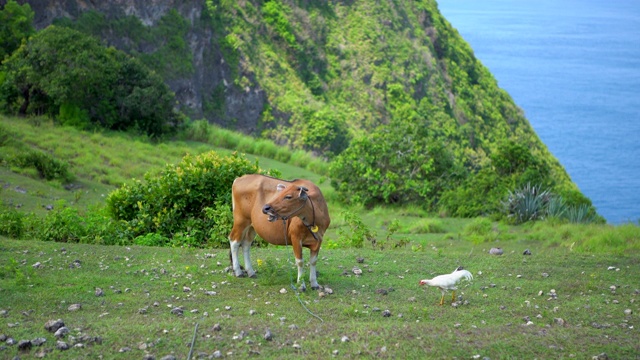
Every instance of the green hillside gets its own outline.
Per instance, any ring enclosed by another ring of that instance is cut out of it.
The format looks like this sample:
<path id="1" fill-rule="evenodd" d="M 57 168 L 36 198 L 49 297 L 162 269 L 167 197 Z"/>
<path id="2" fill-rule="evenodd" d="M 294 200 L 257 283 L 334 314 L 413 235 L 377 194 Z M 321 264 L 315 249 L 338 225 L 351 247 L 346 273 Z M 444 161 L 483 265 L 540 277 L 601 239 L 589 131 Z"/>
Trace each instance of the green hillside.
<path id="1" fill-rule="evenodd" d="M 548 190 L 553 197 L 569 206 L 587 207 L 593 216 L 596 211 L 535 133 L 522 112 L 475 56 L 471 48 L 441 15 L 434 0 L 383 2 L 330 2 L 252 1 L 236 2 L 207 0 L 187 2 L 173 9 L 131 4 L 137 16 L 124 14 L 122 7 L 106 4 L 87 5 L 80 8 L 63 8 L 70 17 L 48 16 L 52 8 L 33 3 L 35 18 L 40 31 L 3 63 L 4 84 L 0 93 L 0 106 L 8 113 L 34 114 L 47 113 L 62 123 L 86 125 L 87 121 L 118 130 L 130 126 L 155 137 L 167 131 L 166 122 L 179 126 L 202 117 L 211 123 L 296 149 L 308 151 L 331 162 L 331 182 L 345 202 L 370 206 L 400 203 L 420 204 L 425 209 L 463 218 L 502 212 L 504 200 L 512 193 L 532 188 Z M 43 50 L 75 38 L 84 45 L 54 52 L 74 59 L 73 72 L 46 70 L 47 77 L 35 76 L 41 63 L 54 64 L 65 63 Z M 158 73 L 174 92 L 182 117 L 168 113 L 162 101 L 152 102 L 149 98 L 166 98 L 166 92 L 154 81 Z M 114 47 L 102 55 L 93 42 L 62 29 L 70 28 L 100 39 L 102 44 Z M 80 77 L 83 88 L 105 88 L 96 92 L 60 91 Z M 119 86 L 128 73 L 141 80 Z M 19 86 L 30 88 L 31 97 L 23 97 Z M 115 48 L 134 56 L 135 62 L 123 57 Z M 80 74 L 93 74 L 94 85 Z M 128 115 L 132 119 L 114 117 L 115 112 Z M 147 9 L 156 17 L 144 17 Z M 148 75 L 139 63 L 152 71 Z"/>

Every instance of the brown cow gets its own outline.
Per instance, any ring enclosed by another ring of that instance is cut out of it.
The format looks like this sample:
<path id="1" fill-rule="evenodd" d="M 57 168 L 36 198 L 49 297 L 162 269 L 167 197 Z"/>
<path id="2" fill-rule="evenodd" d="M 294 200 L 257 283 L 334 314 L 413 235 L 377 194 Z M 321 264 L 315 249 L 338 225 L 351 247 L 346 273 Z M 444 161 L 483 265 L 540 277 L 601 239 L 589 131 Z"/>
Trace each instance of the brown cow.
<path id="1" fill-rule="evenodd" d="M 316 263 L 324 234 L 330 223 L 330 218 L 326 202 L 319 188 L 310 181 L 300 179 L 289 181 L 252 173 L 235 179 L 232 188 L 232 196 L 234 225 L 229 236 L 232 266 L 235 276 L 243 276 L 238 257 L 238 249 L 242 245 L 244 256 L 244 264 L 248 276 L 255 277 L 255 272 L 250 263 L 250 246 L 256 234 L 269 243 L 276 245 L 292 245 L 298 269 L 298 281 L 304 291 L 302 246 L 310 249 L 310 273 L 309 280 L 312 288 L 317 289 Z M 285 221 L 276 221 L 278 218 Z"/>

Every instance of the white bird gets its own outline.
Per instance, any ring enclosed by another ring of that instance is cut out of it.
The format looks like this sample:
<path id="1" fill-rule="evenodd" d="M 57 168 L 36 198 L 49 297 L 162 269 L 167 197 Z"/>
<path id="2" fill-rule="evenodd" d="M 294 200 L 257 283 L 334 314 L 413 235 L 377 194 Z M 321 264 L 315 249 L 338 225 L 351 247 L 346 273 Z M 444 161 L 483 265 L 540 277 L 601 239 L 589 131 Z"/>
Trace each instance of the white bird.
<path id="1" fill-rule="evenodd" d="M 444 296 L 447 290 L 453 290 L 452 297 L 452 303 L 455 298 L 455 290 L 457 290 L 456 285 L 463 279 L 470 281 L 473 277 L 470 272 L 459 267 L 451 273 L 437 276 L 431 279 L 424 279 L 420 281 L 419 285 L 427 285 L 439 288 L 442 294 L 440 305 L 444 305 Z"/>

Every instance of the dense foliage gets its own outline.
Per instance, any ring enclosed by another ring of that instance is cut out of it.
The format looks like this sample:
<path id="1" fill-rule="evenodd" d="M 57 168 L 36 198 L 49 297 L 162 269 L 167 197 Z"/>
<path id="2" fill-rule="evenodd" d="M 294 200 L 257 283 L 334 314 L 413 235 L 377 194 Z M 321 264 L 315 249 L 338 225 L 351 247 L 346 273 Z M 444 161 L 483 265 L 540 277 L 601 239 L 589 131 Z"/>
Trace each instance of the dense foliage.
<path id="1" fill-rule="evenodd" d="M 174 97 L 157 85 L 160 79 L 145 71 L 147 65 L 170 83 L 192 78 L 204 67 L 218 66 L 211 92 L 202 96 L 203 113 L 211 120 L 232 127 L 239 121 L 226 113 L 227 105 L 240 99 L 236 94 L 256 90 L 265 91 L 267 102 L 253 131 L 279 144 L 310 151 L 332 161 L 330 175 L 334 186 L 345 201 L 373 206 L 377 204 L 414 204 L 429 210 L 462 217 L 504 214 L 503 204 L 515 190 L 529 183 L 549 190 L 573 209 L 582 206 L 594 213 L 589 200 L 580 193 L 562 167 L 541 142 L 518 107 L 474 55 L 472 50 L 440 13 L 434 0 L 387 2 L 355 1 L 344 3 L 299 3 L 283 0 L 239 2 L 207 0 L 194 12 L 186 13 L 184 8 L 171 9 L 148 26 L 135 17 L 86 11 L 73 20 L 63 18 L 41 32 L 9 58 L 0 77 L 0 107 L 13 113 L 30 114 L 46 113 L 64 123 L 79 126 L 96 123 L 111 129 L 135 128 L 153 136 L 165 133 L 181 120 L 172 111 Z M 105 49 L 94 39 L 80 36 L 75 30 L 100 38 L 134 56 L 138 62 L 111 48 Z M 201 141 L 209 141 L 210 136 L 201 126 L 188 128 Z M 193 40 L 204 34 L 208 43 L 196 54 Z M 74 66 L 61 69 L 50 64 L 66 60 Z M 143 79 L 142 87 L 132 79 Z M 215 58 L 215 65 L 203 64 Z"/>
<path id="2" fill-rule="evenodd" d="M 171 244 L 175 246 L 185 245 L 202 247 L 207 246 L 222 247 L 228 243 L 228 236 L 233 222 L 231 216 L 231 187 L 235 178 L 245 174 L 262 172 L 257 164 L 253 164 L 242 156 L 236 154 L 226 157 L 221 156 L 213 151 L 196 156 L 186 155 L 178 165 L 167 165 L 161 174 L 146 174 L 145 180 L 126 185 L 110 194 L 106 202 L 109 211 L 115 219 L 125 221 L 135 241 L 145 245 L 162 245 Z"/>
<path id="3" fill-rule="evenodd" d="M 11 54 L 20 46 L 22 41 L 26 39 L 35 32 L 32 22 L 35 15 L 29 4 L 20 5 L 14 0 L 9 0 L 0 12 L 0 64 L 3 59 Z"/>
<path id="4" fill-rule="evenodd" d="M 105 48 L 95 39 L 72 29 L 51 26 L 35 34 L 28 42 L 13 53 L 2 65 L 3 75 L 0 79 L 0 109 L 8 113 L 24 115 L 48 114 L 62 123 L 84 128 L 95 126 L 115 130 L 133 129 L 154 137 L 172 132 L 181 119 L 173 109 L 173 95 L 160 77 L 151 72 L 138 61 L 113 48 Z"/>

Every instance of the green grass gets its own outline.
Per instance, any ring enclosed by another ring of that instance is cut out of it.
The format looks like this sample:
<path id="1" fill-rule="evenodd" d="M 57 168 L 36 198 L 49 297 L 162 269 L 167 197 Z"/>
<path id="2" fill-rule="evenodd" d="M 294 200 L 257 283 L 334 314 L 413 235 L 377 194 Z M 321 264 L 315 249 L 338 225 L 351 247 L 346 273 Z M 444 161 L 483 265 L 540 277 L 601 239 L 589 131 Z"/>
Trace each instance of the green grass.
<path id="1" fill-rule="evenodd" d="M 290 285 L 295 272 L 290 248 L 270 247 L 253 249 L 253 262 L 259 273 L 256 279 L 236 278 L 223 271 L 228 264 L 228 250 L 139 247 L 110 247 L 0 239 L 0 309 L 9 311 L 0 324 L 0 332 L 17 340 L 46 337 L 46 344 L 21 354 L 15 345 L 0 351 L 1 357 L 33 358 L 40 349 L 53 349 L 56 339 L 44 330 L 45 321 L 61 318 L 77 339 L 82 335 L 102 338 L 102 343 L 65 351 L 51 350 L 47 359 L 84 358 L 124 359 L 141 357 L 147 352 L 159 358 L 168 354 L 187 359 L 195 326 L 199 325 L 194 344 L 194 357 L 201 352 L 210 355 L 216 350 L 242 358 L 259 352 L 259 358 L 330 358 L 335 350 L 340 357 L 423 358 L 470 358 L 475 355 L 492 358 L 587 358 L 605 352 L 611 358 L 633 358 L 640 351 L 638 331 L 640 266 L 638 257 L 578 254 L 562 248 L 551 251 L 535 242 L 520 241 L 503 246 L 504 256 L 488 255 L 489 245 L 474 246 L 468 242 L 435 241 L 418 252 L 403 248 L 380 251 L 369 248 L 321 250 L 319 284 L 332 288 L 334 293 L 320 298 L 319 292 L 310 290 L 300 295 L 300 300 L 321 321 L 303 309 Z M 465 304 L 457 307 L 436 305 L 441 295 L 437 289 L 419 287 L 418 280 L 451 271 L 461 264 L 475 275 L 473 282 L 461 284 L 458 294 Z M 171 307 L 183 307 L 184 316 L 171 315 Z M 274 334 L 272 342 L 262 339 L 267 328 Z M 82 310 L 71 313 L 68 306 L 79 302 Z M 364 270 L 360 277 L 351 273 L 354 265 Z M 106 296 L 95 297 L 95 287 L 102 288 Z M 524 247 L 532 250 L 532 256 L 522 256 Z M 557 325 L 556 318 L 564 319 L 566 326 Z M 382 317 L 383 310 L 389 310 L 392 316 Z M 527 326 L 524 317 L 529 317 L 534 324 Z M 69 267 L 77 259 L 81 267 Z M 121 348 L 131 348 L 128 353 L 119 353 Z M 220 324 L 221 331 L 212 330 L 215 324 Z M 357 263 L 356 257 L 364 257 L 364 263 Z M 624 309 L 632 309 L 632 315 L 625 315 Z M 386 295 L 379 294 L 379 289 L 388 290 Z M 38 261 L 43 267 L 33 268 Z"/>
<path id="2" fill-rule="evenodd" d="M 477 355 L 493 358 L 588 358 L 606 351 L 610 358 L 632 358 L 640 352 L 638 330 L 640 228 L 636 225 L 585 225 L 548 221 L 512 226 L 483 218 L 463 219 L 442 217 L 414 207 L 378 207 L 371 209 L 344 206 L 326 178 L 298 163 L 306 158 L 298 153 L 286 163 L 262 156 L 246 155 L 264 168 L 278 169 L 284 178 L 306 178 L 318 183 L 328 201 L 332 219 L 318 263 L 320 285 L 330 286 L 335 293 L 322 297 L 315 290 L 300 294 L 300 300 L 319 320 L 304 309 L 290 286 L 295 275 L 291 249 L 270 246 L 253 249 L 253 265 L 258 271 L 257 279 L 238 279 L 223 271 L 228 265 L 228 249 L 121 247 L 0 239 L 0 310 L 8 310 L 0 325 L 0 332 L 17 340 L 45 337 L 48 343 L 19 354 L 15 345 L 0 351 L 0 358 L 33 358 L 45 348 L 48 358 L 90 358 L 119 359 L 140 358 L 147 352 L 159 358 L 168 354 L 187 359 L 195 325 L 199 324 L 194 354 L 220 351 L 224 357 L 245 357 L 259 353 L 261 358 L 330 358 L 337 351 L 337 357 L 424 358 L 470 358 Z M 60 200 L 84 210 L 103 203 L 106 195 L 121 183 L 162 169 L 166 163 L 178 163 L 184 154 L 214 150 L 229 155 L 232 150 L 190 141 L 169 141 L 157 144 L 125 134 L 81 132 L 70 128 L 59 128 L 42 121 L 37 127 L 21 119 L 0 117 L 3 126 L 14 133 L 5 147 L 15 143 L 45 151 L 70 164 L 75 186 L 69 191 L 58 181 L 41 181 L 33 171 L 0 167 L 2 202 L 26 212 L 47 213 L 44 207 Z M 467 304 L 458 307 L 438 306 L 439 290 L 419 287 L 418 280 L 451 271 L 460 264 L 472 272 L 476 279 L 461 286 L 459 293 Z M 55 339 L 43 329 L 45 321 L 62 318 L 77 339 L 83 335 L 101 337 L 102 343 L 62 352 L 54 349 Z M 353 213 L 376 234 L 377 248 L 365 240 L 363 249 L 347 248 L 339 234 L 350 228 L 345 213 Z M 492 246 L 502 247 L 505 254 L 499 257 L 487 254 Z M 182 318 L 171 314 L 169 305 L 185 308 Z M 268 327 L 274 335 L 273 341 L 265 341 L 262 336 Z M 68 306 L 75 303 L 82 303 L 82 310 L 70 313 Z M 94 296 L 96 286 L 105 290 L 105 297 Z M 354 265 L 364 270 L 359 278 L 352 272 Z M 554 318 L 566 320 L 566 326 L 559 326 Z M 391 317 L 382 317 L 383 310 L 390 310 Z M 527 326 L 524 317 L 529 317 L 534 324 Z M 522 256 L 527 247 L 534 255 Z M 355 261 L 359 256 L 365 259 L 363 265 Z M 550 300 L 552 288 L 558 297 Z M 70 267 L 78 259 L 81 267 Z M 211 330 L 218 323 L 222 330 Z"/>

